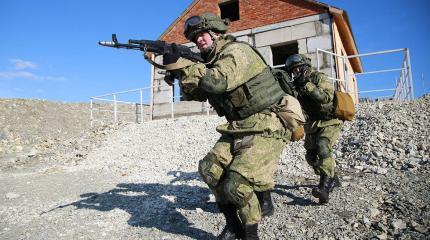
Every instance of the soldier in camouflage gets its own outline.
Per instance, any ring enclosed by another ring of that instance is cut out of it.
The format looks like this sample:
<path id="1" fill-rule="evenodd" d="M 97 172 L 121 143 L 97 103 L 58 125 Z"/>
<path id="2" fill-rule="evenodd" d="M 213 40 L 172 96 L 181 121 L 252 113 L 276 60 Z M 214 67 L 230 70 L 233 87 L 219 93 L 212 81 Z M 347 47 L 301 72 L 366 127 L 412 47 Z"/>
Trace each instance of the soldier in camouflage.
<path id="1" fill-rule="evenodd" d="M 262 58 L 250 45 L 238 41 L 232 36 L 223 34 L 227 31 L 228 23 L 212 13 L 205 13 L 198 16 L 193 16 L 186 20 L 184 33 L 187 38 L 196 44 L 205 60 L 205 63 L 196 63 L 172 72 L 178 78 L 183 95 L 186 100 L 209 101 L 219 116 L 224 116 L 228 122 L 217 127 L 217 131 L 221 133 L 221 137 L 210 151 L 199 163 L 199 172 L 214 194 L 220 210 L 226 218 L 226 226 L 217 239 L 259 239 L 257 234 L 258 224 L 263 216 L 273 214 L 273 205 L 271 201 L 270 191 L 274 186 L 273 175 L 282 151 L 291 138 L 291 131 L 284 127 L 280 120 L 270 108 L 286 95 Z M 177 62 L 179 57 L 173 54 L 163 56 L 165 65 Z"/>
<path id="2" fill-rule="evenodd" d="M 338 138 L 344 122 L 334 116 L 334 89 L 332 81 L 328 79 L 325 74 L 317 71 L 311 71 L 311 62 L 309 58 L 301 54 L 296 54 L 288 57 L 286 61 L 286 66 L 287 72 L 291 75 L 298 94 L 297 98 L 302 106 L 307 117 L 305 127 L 305 138 L 306 160 L 313 168 L 316 174 L 320 176 L 319 185 L 312 189 L 312 195 L 319 199 L 319 204 L 324 204 L 328 202 L 330 193 L 334 187 L 340 185 L 339 180 L 335 173 L 335 161 L 332 155 L 332 147 Z"/>

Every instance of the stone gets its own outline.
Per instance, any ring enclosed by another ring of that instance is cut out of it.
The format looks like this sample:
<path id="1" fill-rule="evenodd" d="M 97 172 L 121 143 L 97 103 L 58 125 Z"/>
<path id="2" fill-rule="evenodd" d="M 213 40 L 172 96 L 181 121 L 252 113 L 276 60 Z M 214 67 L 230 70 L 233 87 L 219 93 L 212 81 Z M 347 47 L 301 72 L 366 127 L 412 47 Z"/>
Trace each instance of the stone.
<path id="1" fill-rule="evenodd" d="M 372 219 L 376 217 L 380 214 L 380 211 L 379 210 L 375 208 L 371 208 L 370 211 L 370 216 Z"/>
<path id="2" fill-rule="evenodd" d="M 388 235 L 386 233 L 382 233 L 382 234 L 376 236 L 377 239 L 382 240 L 387 240 L 388 239 Z"/>
<path id="3" fill-rule="evenodd" d="M 406 229 L 407 225 L 406 224 L 403 220 L 399 219 L 394 219 L 391 223 L 391 227 L 395 230 L 401 230 Z"/>
<path id="4" fill-rule="evenodd" d="M 378 167 L 376 171 L 377 175 L 378 174 L 384 175 L 387 174 L 388 170 L 384 168 L 380 167 Z"/>

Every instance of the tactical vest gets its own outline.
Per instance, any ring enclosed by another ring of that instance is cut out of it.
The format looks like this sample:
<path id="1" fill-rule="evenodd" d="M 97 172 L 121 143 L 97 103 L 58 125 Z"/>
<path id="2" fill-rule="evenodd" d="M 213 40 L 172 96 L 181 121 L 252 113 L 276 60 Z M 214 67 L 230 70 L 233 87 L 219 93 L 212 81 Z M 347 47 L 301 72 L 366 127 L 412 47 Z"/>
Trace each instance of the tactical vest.
<path id="1" fill-rule="evenodd" d="M 271 71 L 270 67 L 266 67 L 263 71 L 232 91 L 226 92 L 222 94 L 208 94 L 209 103 L 213 106 L 219 116 L 225 116 L 228 121 L 239 120 L 245 119 L 245 118 L 269 108 L 272 105 L 280 101 L 280 100 L 285 94 L 279 83 L 277 77 L 276 79 Z M 232 36 L 228 35 L 225 37 L 232 41 L 221 47 L 222 48 L 216 53 L 219 54 L 228 44 L 237 43 L 245 44 L 252 48 L 265 63 L 265 60 L 257 50 L 247 43 L 238 41 Z M 212 65 L 214 61 L 209 61 L 208 68 Z M 210 57 L 215 60 L 215 56 Z"/>
<path id="2" fill-rule="evenodd" d="M 216 95 L 212 94 L 208 98 L 210 103 L 215 109 L 219 116 L 225 116 L 229 121 L 236 120 L 241 120 L 254 114 L 269 108 L 272 105 L 278 102 L 285 94 L 278 82 L 271 73 L 270 68 L 265 68 L 262 72 L 234 90 L 221 94 Z"/>
<path id="3" fill-rule="evenodd" d="M 298 99 L 300 102 L 309 120 L 313 121 L 316 120 L 329 120 L 335 118 L 336 118 L 333 113 L 334 111 L 333 100 L 328 103 L 324 104 L 320 102 L 315 101 L 314 99 L 307 95 L 299 92 Z M 311 82 L 318 86 L 319 82 L 318 81 L 318 75 L 323 73 L 313 72 L 312 72 L 309 77 Z"/>

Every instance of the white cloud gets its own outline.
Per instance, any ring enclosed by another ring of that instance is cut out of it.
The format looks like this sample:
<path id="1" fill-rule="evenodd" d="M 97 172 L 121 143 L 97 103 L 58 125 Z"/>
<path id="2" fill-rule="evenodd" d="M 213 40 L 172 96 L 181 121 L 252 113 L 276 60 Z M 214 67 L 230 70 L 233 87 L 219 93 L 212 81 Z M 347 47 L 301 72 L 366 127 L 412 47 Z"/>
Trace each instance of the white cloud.
<path id="1" fill-rule="evenodd" d="M 26 69 L 37 69 L 38 65 L 32 62 L 23 60 L 18 58 L 16 59 L 9 59 L 8 61 L 13 64 L 13 69 L 15 69 L 16 70 L 0 72 L 0 80 L 5 79 L 27 79 L 40 81 L 59 82 L 67 82 L 68 80 L 66 77 L 62 76 L 49 76 L 40 75 L 27 71 L 23 70 Z"/>
<path id="2" fill-rule="evenodd" d="M 59 82 L 67 82 L 68 80 L 66 77 L 62 76 L 41 76 L 25 71 L 10 71 L 8 72 L 0 72 L 0 80 L 3 79 L 26 79 L 42 81 Z"/>
<path id="3" fill-rule="evenodd" d="M 11 79 L 22 78 L 26 79 L 37 80 L 41 78 L 32 73 L 25 71 L 16 71 L 14 72 L 0 72 L 0 79 Z"/>
<path id="4" fill-rule="evenodd" d="M 37 69 L 38 65 L 29 61 L 25 61 L 21 59 L 9 59 L 9 62 L 13 63 L 15 69 L 20 70 L 28 68 L 33 69 Z"/>

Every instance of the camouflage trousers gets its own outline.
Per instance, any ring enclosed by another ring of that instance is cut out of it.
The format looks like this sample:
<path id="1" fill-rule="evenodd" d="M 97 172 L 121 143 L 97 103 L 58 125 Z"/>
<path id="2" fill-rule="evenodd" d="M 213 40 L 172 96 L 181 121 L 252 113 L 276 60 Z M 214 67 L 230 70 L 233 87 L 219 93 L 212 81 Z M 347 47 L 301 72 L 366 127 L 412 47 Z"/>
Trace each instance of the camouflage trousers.
<path id="1" fill-rule="evenodd" d="M 291 132 L 285 129 L 278 118 L 273 114 L 255 114 L 242 121 L 234 121 L 230 123 L 218 126 L 217 131 L 222 134 L 220 138 L 204 159 L 199 162 L 199 171 L 204 181 L 208 184 L 215 196 L 216 200 L 219 204 L 233 204 L 236 206 L 239 218 L 243 224 L 253 224 L 258 223 L 261 219 L 261 209 L 255 192 L 269 190 L 274 187 L 273 175 L 283 149 L 291 136 Z"/>
<path id="2" fill-rule="evenodd" d="M 336 119 L 325 121 L 317 121 L 306 123 L 305 128 L 305 142 L 304 146 L 306 150 L 306 159 L 308 164 L 312 166 L 316 174 L 319 175 L 323 171 L 328 177 L 333 177 L 335 173 L 335 160 L 333 156 L 333 146 L 337 140 L 339 136 L 341 129 L 343 125 L 343 121 Z"/>

